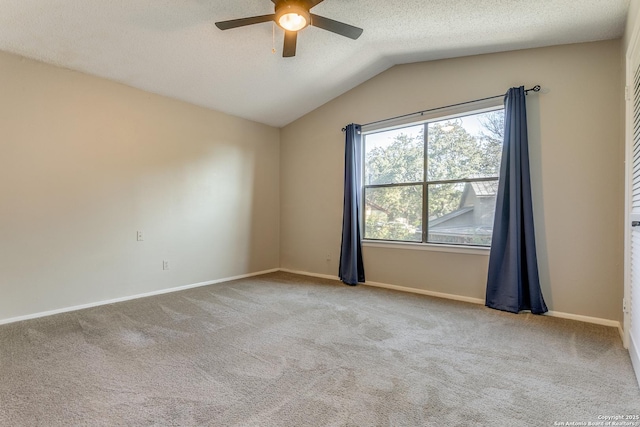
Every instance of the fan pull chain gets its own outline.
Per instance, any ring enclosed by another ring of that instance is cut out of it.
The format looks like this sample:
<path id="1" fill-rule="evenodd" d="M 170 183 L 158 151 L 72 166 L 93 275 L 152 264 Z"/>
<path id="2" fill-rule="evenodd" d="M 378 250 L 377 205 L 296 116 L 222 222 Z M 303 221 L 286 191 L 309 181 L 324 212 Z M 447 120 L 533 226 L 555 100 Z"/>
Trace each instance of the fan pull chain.
<path id="1" fill-rule="evenodd" d="M 274 54 L 276 53 L 275 44 L 275 24 L 276 23 L 272 22 L 272 53 Z"/>

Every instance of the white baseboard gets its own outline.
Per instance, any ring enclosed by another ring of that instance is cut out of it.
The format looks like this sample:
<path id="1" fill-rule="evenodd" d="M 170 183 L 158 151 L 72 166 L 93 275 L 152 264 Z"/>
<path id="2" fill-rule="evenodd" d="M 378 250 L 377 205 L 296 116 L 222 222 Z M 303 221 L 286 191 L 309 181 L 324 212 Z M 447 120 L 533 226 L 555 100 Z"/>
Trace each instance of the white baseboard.
<path id="1" fill-rule="evenodd" d="M 340 280 L 338 276 L 314 273 L 304 271 L 300 271 L 283 268 L 280 268 L 279 271 L 295 274 L 307 276 L 320 278 L 338 281 Z"/>
<path id="2" fill-rule="evenodd" d="M 638 346 L 640 343 L 635 342 L 633 335 L 633 330 L 631 330 L 629 341 L 629 351 L 632 363 L 638 383 L 640 387 L 640 350 Z"/>
<path id="3" fill-rule="evenodd" d="M 389 289 L 418 294 L 430 296 L 440 298 L 471 303 L 476 304 L 484 305 L 485 301 L 482 299 L 451 294 L 432 291 L 415 288 L 401 286 L 369 281 L 362 284 L 368 286 L 369 286 Z"/>
<path id="4" fill-rule="evenodd" d="M 0 319 L 0 325 L 38 318 L 68 312 L 75 311 L 98 306 L 131 300 L 141 298 L 169 293 L 199 287 L 240 279 L 276 272 L 281 269 L 273 269 L 224 278 L 176 287 L 123 297 L 64 308 L 4 319 Z"/>
<path id="5" fill-rule="evenodd" d="M 562 318 L 566 319 L 601 325 L 617 328 L 619 332 L 622 327 L 620 322 L 615 320 L 605 319 L 587 316 L 568 313 L 554 311 L 550 311 L 545 314 L 552 317 Z"/>
<path id="6" fill-rule="evenodd" d="M 383 288 L 418 294 L 453 300 L 482 305 L 486 304 L 484 299 L 483 299 L 425 290 L 421 289 L 395 285 L 383 283 L 367 281 L 361 285 Z M 595 324 L 618 328 L 622 339 L 623 333 L 621 323 L 618 321 L 593 317 L 555 311 L 550 311 L 545 314 L 551 317 L 555 317 Z M 281 268 L 280 271 L 308 276 L 334 280 L 339 280 L 338 276 L 327 275 Z"/>

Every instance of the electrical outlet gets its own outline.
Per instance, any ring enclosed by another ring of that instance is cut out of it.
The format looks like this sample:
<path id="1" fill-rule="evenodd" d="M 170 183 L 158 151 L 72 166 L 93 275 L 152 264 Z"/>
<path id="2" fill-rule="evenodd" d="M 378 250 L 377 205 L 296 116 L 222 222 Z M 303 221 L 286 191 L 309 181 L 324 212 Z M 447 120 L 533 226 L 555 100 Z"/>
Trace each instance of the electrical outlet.
<path id="1" fill-rule="evenodd" d="M 169 270 L 169 261 L 167 260 L 163 260 L 163 270 Z"/>
<path id="2" fill-rule="evenodd" d="M 326 261 L 328 262 L 332 260 L 332 258 L 331 253 L 327 253 L 326 257 Z"/>
<path id="3" fill-rule="evenodd" d="M 137 241 L 141 241 L 145 240 L 143 238 L 143 232 L 141 231 L 137 231 Z"/>

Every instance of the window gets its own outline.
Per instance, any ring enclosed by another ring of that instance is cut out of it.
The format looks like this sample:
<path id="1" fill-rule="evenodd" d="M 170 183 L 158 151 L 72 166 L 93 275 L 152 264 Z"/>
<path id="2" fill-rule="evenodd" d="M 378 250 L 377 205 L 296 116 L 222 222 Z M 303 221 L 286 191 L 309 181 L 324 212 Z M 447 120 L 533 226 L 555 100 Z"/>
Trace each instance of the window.
<path id="1" fill-rule="evenodd" d="M 376 240 L 484 246 L 490 246 L 503 141 L 504 109 L 495 107 L 489 110 L 468 112 L 463 115 L 448 116 L 386 129 L 363 131 L 364 151 L 364 239 Z"/>

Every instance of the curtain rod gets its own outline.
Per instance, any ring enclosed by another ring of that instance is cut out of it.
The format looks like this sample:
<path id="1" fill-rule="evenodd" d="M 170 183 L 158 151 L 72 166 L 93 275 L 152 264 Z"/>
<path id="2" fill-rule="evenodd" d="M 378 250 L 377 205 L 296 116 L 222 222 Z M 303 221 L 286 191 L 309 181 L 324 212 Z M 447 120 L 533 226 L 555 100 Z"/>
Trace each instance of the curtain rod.
<path id="1" fill-rule="evenodd" d="M 506 95 L 501 93 L 501 95 L 497 95 L 479 99 L 443 106 L 415 112 L 394 117 L 371 122 L 361 126 L 367 126 L 371 125 L 399 119 L 425 113 L 462 105 L 493 99 L 503 97 Z M 540 85 L 535 85 L 534 87 L 525 90 L 525 94 L 531 91 L 534 92 L 538 92 L 542 89 Z M 342 128 L 342 132 L 346 132 L 346 128 Z"/>

